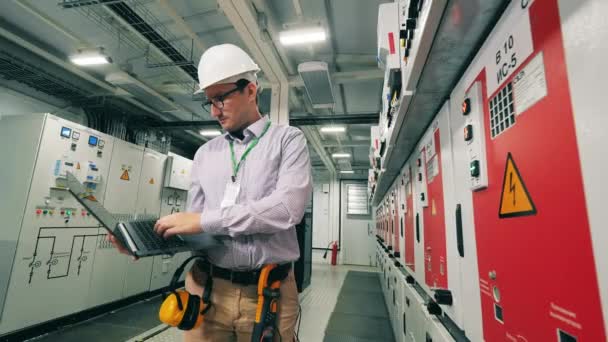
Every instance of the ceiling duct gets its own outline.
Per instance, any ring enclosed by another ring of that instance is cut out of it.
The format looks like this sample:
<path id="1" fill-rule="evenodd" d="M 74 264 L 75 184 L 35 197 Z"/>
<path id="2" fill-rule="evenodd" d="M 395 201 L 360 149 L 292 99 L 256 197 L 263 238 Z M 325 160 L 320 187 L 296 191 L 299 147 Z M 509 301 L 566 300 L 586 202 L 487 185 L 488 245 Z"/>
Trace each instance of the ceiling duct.
<path id="1" fill-rule="evenodd" d="M 332 85 L 327 63 L 323 62 L 314 61 L 312 62 L 306 62 L 298 65 L 298 71 L 304 83 L 305 88 L 314 109 L 330 108 L 333 109 L 335 104 Z"/>
<path id="2" fill-rule="evenodd" d="M 163 112 L 169 112 L 178 111 L 179 109 L 175 104 L 170 101 L 164 99 L 164 97 L 154 90 L 128 74 L 125 72 L 115 72 L 107 75 L 105 79 L 108 83 L 112 84 L 121 88 L 127 92 L 126 96 L 134 96 L 135 98 L 142 99 L 149 106 Z"/>
<path id="3" fill-rule="evenodd" d="M 106 2 L 109 3 L 107 7 L 120 17 L 137 31 L 171 60 L 175 65 L 182 69 L 194 80 L 198 80 L 197 69 L 192 63 L 194 63 L 187 59 L 169 42 L 163 37 L 148 23 L 139 15 L 125 3 L 118 3 Z"/>

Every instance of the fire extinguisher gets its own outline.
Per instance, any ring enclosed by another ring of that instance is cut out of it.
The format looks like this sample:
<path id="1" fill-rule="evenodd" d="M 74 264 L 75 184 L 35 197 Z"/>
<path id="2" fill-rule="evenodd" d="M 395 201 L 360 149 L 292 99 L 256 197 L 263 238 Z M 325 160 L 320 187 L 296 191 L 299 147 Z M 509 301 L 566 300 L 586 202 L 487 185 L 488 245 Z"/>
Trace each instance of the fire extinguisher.
<path id="1" fill-rule="evenodd" d="M 323 259 L 326 259 L 327 253 L 327 252 L 329 249 L 330 244 L 331 246 L 332 253 L 331 258 L 331 265 L 334 266 L 336 265 L 337 261 L 338 245 L 337 241 L 331 241 L 323 256 Z"/>

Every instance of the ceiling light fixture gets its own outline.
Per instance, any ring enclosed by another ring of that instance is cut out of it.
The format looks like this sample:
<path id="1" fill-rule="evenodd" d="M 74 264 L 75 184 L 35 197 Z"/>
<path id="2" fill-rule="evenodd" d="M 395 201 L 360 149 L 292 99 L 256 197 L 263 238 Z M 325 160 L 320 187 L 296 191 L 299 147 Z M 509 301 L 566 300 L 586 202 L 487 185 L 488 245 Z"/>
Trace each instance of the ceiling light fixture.
<path id="1" fill-rule="evenodd" d="M 280 32 L 279 39 L 281 43 L 286 46 L 302 44 L 318 42 L 326 40 L 327 36 L 324 29 L 321 27 L 315 27 L 313 28 L 299 29 Z"/>
<path id="2" fill-rule="evenodd" d="M 87 66 L 102 65 L 112 63 L 112 59 L 104 53 L 102 48 L 91 50 L 79 50 L 76 54 L 69 57 L 72 63 L 81 66 Z"/>
<path id="3" fill-rule="evenodd" d="M 324 127 L 323 127 L 319 130 L 323 133 L 344 133 L 346 130 L 347 129 L 343 126 L 326 126 Z"/>
<path id="4" fill-rule="evenodd" d="M 351 156 L 351 154 L 349 153 L 333 153 L 332 156 L 334 158 L 350 158 Z"/>
<path id="5" fill-rule="evenodd" d="M 222 134 L 221 131 L 213 129 L 208 129 L 210 130 L 202 130 L 198 133 L 201 135 L 207 137 L 216 137 Z"/>
<path id="6" fill-rule="evenodd" d="M 340 173 L 345 174 L 354 174 L 354 171 L 352 170 L 341 170 Z"/>

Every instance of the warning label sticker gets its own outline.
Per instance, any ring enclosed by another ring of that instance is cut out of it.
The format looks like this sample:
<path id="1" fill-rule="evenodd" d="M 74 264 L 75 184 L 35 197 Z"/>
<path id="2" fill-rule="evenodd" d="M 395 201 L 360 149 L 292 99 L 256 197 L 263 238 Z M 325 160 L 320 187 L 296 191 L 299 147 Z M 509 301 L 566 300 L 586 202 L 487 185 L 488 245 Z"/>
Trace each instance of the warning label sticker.
<path id="1" fill-rule="evenodd" d="M 517 115 L 520 115 L 536 103 L 547 95 L 547 86 L 542 51 L 530 61 L 527 66 L 518 73 L 513 80 L 513 84 L 515 103 L 515 110 Z"/>
<path id="2" fill-rule="evenodd" d="M 506 163 L 500 202 L 499 209 L 499 218 L 505 218 L 532 215 L 536 214 L 536 208 L 516 165 L 512 157 L 511 153 L 508 153 Z"/>
<path id="3" fill-rule="evenodd" d="M 124 170 L 120 178 L 122 180 L 129 181 L 130 179 L 128 170 Z"/>

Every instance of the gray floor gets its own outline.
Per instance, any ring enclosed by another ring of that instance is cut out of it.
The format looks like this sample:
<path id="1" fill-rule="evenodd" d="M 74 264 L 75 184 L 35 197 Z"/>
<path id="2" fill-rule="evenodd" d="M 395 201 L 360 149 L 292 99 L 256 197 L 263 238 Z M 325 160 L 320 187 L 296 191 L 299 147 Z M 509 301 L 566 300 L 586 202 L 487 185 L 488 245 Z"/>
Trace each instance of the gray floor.
<path id="1" fill-rule="evenodd" d="M 382 297 L 379 280 L 376 274 L 376 268 L 353 266 L 338 266 L 332 267 L 326 264 L 313 264 L 311 286 L 300 295 L 302 314 L 299 336 L 301 342 L 335 341 L 362 342 L 377 341 L 377 335 L 371 335 L 369 329 L 384 331 L 388 323 L 389 338 L 381 341 L 392 341 L 392 332 Z M 159 324 L 157 314 L 162 298 L 157 297 L 151 300 L 136 304 L 121 310 L 101 316 L 54 333 L 35 339 L 36 342 L 66 342 L 79 341 L 101 342 L 112 341 L 181 342 L 181 331 Z M 365 307 L 361 307 L 361 297 L 365 297 Z M 341 330 L 346 327 L 351 327 L 349 331 L 350 335 Z M 367 325 L 359 324 L 362 318 L 368 321 Z M 334 327 L 326 332 L 326 327 Z M 344 281 L 348 278 L 355 281 Z"/>
<path id="2" fill-rule="evenodd" d="M 371 272 L 348 271 L 340 292 L 337 303 L 327 325 L 323 342 L 362 341 L 373 341 L 386 342 L 395 341 L 387 310 L 385 306 L 378 273 Z"/>
<path id="3" fill-rule="evenodd" d="M 160 295 L 151 299 L 137 303 L 121 309 L 63 329 L 31 340 L 37 342 L 80 342 L 84 341 L 91 342 L 124 341 L 151 329 L 159 325 L 158 314 L 158 309 L 162 301 Z"/>

